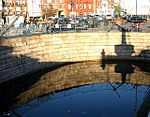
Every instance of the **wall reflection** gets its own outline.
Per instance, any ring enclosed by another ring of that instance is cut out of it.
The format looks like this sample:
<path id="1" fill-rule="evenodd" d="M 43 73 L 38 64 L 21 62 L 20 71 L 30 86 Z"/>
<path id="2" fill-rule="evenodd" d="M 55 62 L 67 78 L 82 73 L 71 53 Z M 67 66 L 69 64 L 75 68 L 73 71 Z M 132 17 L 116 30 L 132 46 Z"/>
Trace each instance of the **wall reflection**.
<path id="1" fill-rule="evenodd" d="M 70 64 L 59 68 L 49 72 L 40 76 L 39 76 L 38 80 L 31 85 L 28 89 L 25 87 L 26 83 L 24 81 L 24 90 L 17 96 L 11 99 L 16 100 L 14 104 L 11 105 L 14 105 L 9 107 L 14 107 L 19 106 L 28 102 L 34 99 L 44 99 L 48 98 L 48 100 L 51 99 L 52 95 L 56 92 L 60 92 L 63 90 L 68 90 L 68 89 L 80 86 L 88 85 L 89 84 L 93 85 L 106 83 L 106 85 L 102 85 L 114 91 L 119 98 L 121 97 L 120 92 L 119 94 L 118 90 L 123 87 L 128 87 L 128 83 L 129 85 L 130 83 L 129 88 L 133 88 L 136 91 L 139 86 L 143 85 L 148 87 L 150 84 L 150 74 L 149 72 L 141 71 L 140 67 L 136 66 L 136 64 L 134 64 L 127 62 L 126 63 L 122 62 L 102 61 L 102 63 L 96 62 L 85 62 Z M 17 84 L 15 84 L 16 88 L 18 88 Z M 33 74 L 33 76 L 32 77 L 36 79 Z M 95 89 L 93 88 L 93 90 L 97 90 Z M 8 94 L 11 92 L 7 92 Z M 1 102 L 3 102 L 2 99 Z M 48 96 L 43 96 L 46 95 Z"/>
<path id="2" fill-rule="evenodd" d="M 145 85 L 149 85 L 150 83 L 150 77 L 149 79 L 150 74 L 145 72 L 141 72 L 138 67 L 135 67 L 135 68 L 130 64 L 118 63 L 120 64 L 106 64 L 106 65 L 105 69 L 102 68 L 98 62 L 89 62 L 87 63 L 78 63 L 65 66 L 55 70 L 47 73 L 42 76 L 41 75 L 41 79 L 30 87 L 30 89 L 22 93 L 17 97 L 18 101 L 18 104 L 26 103 L 27 101 L 35 98 L 40 96 L 48 94 L 48 93 L 57 91 L 70 88 L 88 84 L 94 84 L 107 82 L 114 83 L 122 84 L 126 82 L 127 83 L 136 84 L 141 85 L 139 84 Z"/>

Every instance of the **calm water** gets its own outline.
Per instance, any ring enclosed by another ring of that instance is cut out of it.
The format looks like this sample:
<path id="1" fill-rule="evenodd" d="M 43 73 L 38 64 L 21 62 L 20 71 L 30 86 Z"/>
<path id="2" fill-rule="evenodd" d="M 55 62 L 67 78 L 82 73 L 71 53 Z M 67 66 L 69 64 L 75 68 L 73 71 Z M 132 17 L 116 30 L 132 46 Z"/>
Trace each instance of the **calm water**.
<path id="1" fill-rule="evenodd" d="M 13 117 L 17 116 L 24 117 L 148 117 L 150 106 L 150 68 L 149 64 L 118 63 L 106 63 L 90 62 L 85 63 L 79 63 L 71 64 L 64 66 L 58 68 L 51 71 L 40 72 L 24 78 L 21 80 L 16 80 L 5 84 L 1 84 L 0 88 L 3 95 L 0 99 L 1 115 L 3 117 L 8 116 L 8 115 Z"/>

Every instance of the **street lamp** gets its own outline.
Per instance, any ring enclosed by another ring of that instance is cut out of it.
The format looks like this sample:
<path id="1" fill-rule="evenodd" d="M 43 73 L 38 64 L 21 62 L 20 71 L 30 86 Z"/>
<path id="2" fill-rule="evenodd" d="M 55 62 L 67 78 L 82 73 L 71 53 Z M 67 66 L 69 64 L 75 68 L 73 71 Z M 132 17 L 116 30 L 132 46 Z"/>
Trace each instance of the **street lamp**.
<path id="1" fill-rule="evenodd" d="M 75 0 L 70 0 L 71 9 L 71 13 L 74 13 L 74 11 L 73 7 L 75 3 Z"/>
<path id="2" fill-rule="evenodd" d="M 137 0 L 136 1 L 136 17 L 137 15 Z"/>
<path id="3" fill-rule="evenodd" d="M 88 16 L 88 0 L 86 0 L 86 16 Z"/>
<path id="4" fill-rule="evenodd" d="M 137 0 L 136 1 L 136 23 L 137 21 Z"/>

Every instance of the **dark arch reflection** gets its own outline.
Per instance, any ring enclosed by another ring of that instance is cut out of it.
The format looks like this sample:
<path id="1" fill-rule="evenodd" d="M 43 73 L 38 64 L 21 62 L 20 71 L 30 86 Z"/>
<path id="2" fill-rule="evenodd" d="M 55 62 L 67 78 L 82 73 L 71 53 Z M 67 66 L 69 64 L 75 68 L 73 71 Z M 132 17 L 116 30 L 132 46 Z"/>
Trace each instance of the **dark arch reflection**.
<path id="1" fill-rule="evenodd" d="M 88 117 L 94 116 L 95 117 L 103 116 L 107 116 L 111 115 L 113 117 L 115 116 L 130 117 L 137 113 L 137 112 L 143 103 L 143 99 L 148 93 L 150 81 L 149 75 L 150 76 L 149 72 L 141 71 L 140 67 L 135 64 L 128 63 L 103 61 L 102 63 L 97 62 L 77 63 L 64 66 L 40 76 L 39 80 L 33 84 L 24 91 L 17 96 L 13 98 L 17 101 L 9 108 L 11 109 L 10 113 L 11 115 L 28 116 L 56 116 L 67 117 L 72 117 L 76 116 L 81 117 L 85 116 Z M 120 110 L 120 112 L 115 110 Z M 125 113 L 127 114 L 120 114 Z"/>

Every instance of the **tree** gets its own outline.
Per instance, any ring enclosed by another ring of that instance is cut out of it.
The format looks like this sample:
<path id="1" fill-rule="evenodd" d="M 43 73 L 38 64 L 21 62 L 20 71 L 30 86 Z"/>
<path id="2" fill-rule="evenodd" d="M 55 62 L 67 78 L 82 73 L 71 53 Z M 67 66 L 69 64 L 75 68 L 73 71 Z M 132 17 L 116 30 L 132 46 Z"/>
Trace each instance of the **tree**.
<path id="1" fill-rule="evenodd" d="M 122 11 L 123 10 L 121 6 L 120 5 L 119 3 L 117 6 L 116 4 L 114 11 L 115 17 L 119 18 Z"/>
<path id="2" fill-rule="evenodd" d="M 46 20 L 47 20 L 47 18 L 53 15 L 53 7 L 50 3 L 49 5 L 43 5 L 42 8 L 42 18 Z"/>

